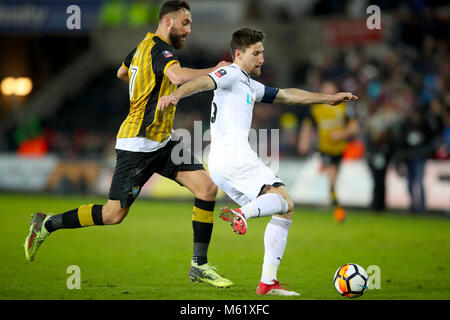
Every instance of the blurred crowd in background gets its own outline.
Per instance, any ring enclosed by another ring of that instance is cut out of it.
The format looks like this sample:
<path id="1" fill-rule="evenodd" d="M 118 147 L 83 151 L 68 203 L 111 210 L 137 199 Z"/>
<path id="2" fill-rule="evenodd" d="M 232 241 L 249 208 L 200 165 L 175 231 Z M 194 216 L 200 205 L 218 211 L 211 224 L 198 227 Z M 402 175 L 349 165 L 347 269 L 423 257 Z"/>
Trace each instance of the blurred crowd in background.
<path id="1" fill-rule="evenodd" d="M 360 98 L 353 106 L 361 129 L 357 139 L 363 142 L 366 150 L 365 155 L 375 178 L 384 179 L 387 166 L 393 163 L 401 173 L 408 168 L 421 176 L 426 159 L 450 159 L 450 96 L 449 23 L 433 6 L 445 3 L 420 1 L 372 1 L 392 13 L 400 26 L 382 54 L 376 55 L 366 55 L 363 47 L 345 48 L 320 59 L 291 62 L 288 87 L 295 87 L 318 92 L 323 81 L 334 81 L 341 91 L 351 91 Z M 128 112 L 128 86 L 115 77 L 118 66 L 104 71 L 87 84 L 79 94 L 68 98 L 52 117 L 43 119 L 31 117 L 26 124 L 8 131 L 0 146 L 1 152 L 27 152 L 30 148 L 47 153 L 55 153 L 66 158 L 95 158 L 112 156 L 114 152 L 115 134 Z M 254 110 L 253 128 L 280 128 L 280 157 L 300 157 L 297 151 L 298 135 L 304 109 L 285 106 L 257 104 Z M 182 101 L 178 108 L 174 128 L 192 129 L 195 120 L 202 120 L 206 131 L 209 123 L 211 94 L 205 93 Z M 302 15 L 326 16 L 350 10 L 355 1 L 346 1 L 347 7 L 342 5 L 342 1 L 314 1 L 314 6 L 301 10 Z M 214 65 L 223 57 L 212 57 L 205 49 L 194 54 L 181 51 L 179 58 L 184 66 L 207 67 Z M 266 61 L 260 81 L 271 86 L 276 86 L 277 72 L 276 61 Z M 259 1 L 249 1 L 247 19 L 264 19 L 267 14 Z M 282 21 L 299 18 L 281 2 L 272 13 Z M 104 14 L 105 23 L 114 22 L 114 8 L 109 8 L 110 12 Z M 155 15 L 151 9 L 143 19 L 153 19 Z M 376 189 L 385 185 L 375 183 Z M 375 194 L 383 194 L 383 190 L 379 189 Z"/>

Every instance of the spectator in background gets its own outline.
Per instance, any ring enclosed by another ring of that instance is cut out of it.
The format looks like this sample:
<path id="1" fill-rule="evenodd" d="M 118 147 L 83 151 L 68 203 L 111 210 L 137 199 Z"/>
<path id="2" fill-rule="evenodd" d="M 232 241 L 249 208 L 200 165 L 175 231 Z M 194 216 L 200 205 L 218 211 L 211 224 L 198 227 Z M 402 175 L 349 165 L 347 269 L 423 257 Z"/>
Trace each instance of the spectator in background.
<path id="1" fill-rule="evenodd" d="M 386 194 L 386 185 L 385 181 L 387 168 L 392 156 L 394 149 L 396 133 L 401 119 L 401 115 L 398 111 L 398 108 L 392 102 L 386 102 L 369 118 L 366 124 L 366 154 L 368 163 L 373 179 L 374 185 L 372 195 L 372 208 L 377 211 L 381 211 L 385 210 L 386 206 L 385 198 Z"/>
<path id="2" fill-rule="evenodd" d="M 447 107 L 446 111 L 444 115 L 444 123 L 443 140 L 444 142 L 441 148 L 442 150 L 443 158 L 445 158 L 450 159 L 450 107 Z"/>
<path id="3" fill-rule="evenodd" d="M 423 182 L 426 160 L 431 157 L 435 150 L 435 146 L 433 143 L 435 137 L 424 110 L 415 107 L 403 120 L 399 134 L 399 143 L 394 158 L 397 165 L 402 171 L 402 165 L 406 165 L 406 173 L 408 186 L 408 190 L 410 195 L 410 212 L 424 212 L 426 208 L 425 197 L 425 190 Z"/>
<path id="4" fill-rule="evenodd" d="M 431 101 L 428 109 L 427 110 L 427 115 L 426 119 L 433 133 L 433 139 L 432 143 L 435 151 L 432 158 L 439 159 L 445 159 L 449 158 L 449 148 L 450 144 L 448 140 L 446 143 L 445 136 L 445 114 L 446 110 L 443 106 L 441 99 L 436 98 Z M 450 108 L 446 109 L 450 110 Z"/>
<path id="5" fill-rule="evenodd" d="M 43 156 L 47 154 L 48 148 L 48 144 L 45 138 L 43 130 L 41 126 L 40 120 L 36 117 L 32 115 L 27 119 L 26 123 L 22 126 L 17 128 L 14 132 L 14 142 L 17 146 L 17 152 L 20 156 L 31 157 L 36 157 Z"/>

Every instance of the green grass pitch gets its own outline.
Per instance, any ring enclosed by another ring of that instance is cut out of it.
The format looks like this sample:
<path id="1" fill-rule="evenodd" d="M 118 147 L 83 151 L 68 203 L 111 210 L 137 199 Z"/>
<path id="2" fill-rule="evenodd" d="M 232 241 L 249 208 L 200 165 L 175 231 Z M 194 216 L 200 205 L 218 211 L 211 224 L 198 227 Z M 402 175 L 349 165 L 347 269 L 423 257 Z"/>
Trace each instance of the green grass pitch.
<path id="1" fill-rule="evenodd" d="M 60 213 L 87 203 L 104 203 L 104 198 L 61 197 L 41 195 L 0 194 L 1 222 L 0 256 L 2 263 L 0 270 L 0 296 L 1 300 L 18 299 L 78 299 L 223 300 L 257 300 L 286 299 L 291 300 L 344 299 L 335 291 L 332 281 L 333 275 L 340 265 L 351 262 L 366 268 L 372 264 L 380 267 L 380 289 L 367 290 L 358 300 L 433 299 L 450 300 L 450 218 L 422 215 L 413 217 L 400 214 L 379 214 L 349 210 L 347 222 L 337 225 L 328 210 L 296 209 L 293 223 L 290 229 L 287 246 L 278 274 L 281 283 L 290 283 L 288 288 L 302 293 L 300 297 L 260 297 L 253 294 L 259 281 L 263 255 L 263 233 L 269 218 L 250 219 L 247 235 L 241 236 L 232 233 L 227 223 L 218 218 L 218 203 L 215 213 L 215 223 L 209 253 L 209 262 L 235 283 L 231 289 L 217 289 L 209 285 L 189 282 L 187 274 L 192 253 L 191 203 L 137 200 L 123 223 L 115 226 L 97 226 L 73 230 L 60 230 L 51 235 L 41 247 L 34 262 L 28 263 L 24 258 L 23 244 L 29 225 L 30 215 L 36 211 Z M 66 272 L 71 264 L 80 267 L 81 289 L 67 289 L 67 279 L 72 275 Z"/>

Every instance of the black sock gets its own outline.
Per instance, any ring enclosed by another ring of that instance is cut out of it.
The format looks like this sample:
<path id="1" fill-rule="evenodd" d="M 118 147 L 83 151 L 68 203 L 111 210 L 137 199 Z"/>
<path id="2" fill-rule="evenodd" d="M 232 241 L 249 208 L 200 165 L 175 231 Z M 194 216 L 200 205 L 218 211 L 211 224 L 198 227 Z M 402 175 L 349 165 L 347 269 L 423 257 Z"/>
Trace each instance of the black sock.
<path id="1" fill-rule="evenodd" d="M 337 207 L 338 205 L 337 196 L 335 190 L 335 186 L 333 185 L 331 185 L 330 189 L 330 193 L 333 207 Z"/>
<path id="2" fill-rule="evenodd" d="M 77 228 L 94 225 L 103 225 L 102 214 L 102 205 L 94 205 L 83 205 L 76 209 L 65 212 L 64 213 L 52 216 L 47 220 L 45 224 L 45 228 L 48 232 L 52 232 L 59 229 L 66 228 Z"/>
<path id="3" fill-rule="evenodd" d="M 207 259 L 207 253 L 211 237 L 213 226 L 213 214 L 215 203 L 215 201 L 207 201 L 195 198 L 195 202 L 193 210 L 192 222 L 194 238 L 193 261 L 199 265 L 202 265 L 208 262 Z"/>

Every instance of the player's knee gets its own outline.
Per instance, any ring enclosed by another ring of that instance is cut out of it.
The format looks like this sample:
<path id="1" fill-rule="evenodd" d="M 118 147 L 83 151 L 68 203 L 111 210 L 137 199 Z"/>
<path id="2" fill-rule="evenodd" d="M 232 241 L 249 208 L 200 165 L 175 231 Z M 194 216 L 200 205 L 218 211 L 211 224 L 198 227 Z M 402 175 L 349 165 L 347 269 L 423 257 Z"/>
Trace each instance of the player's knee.
<path id="1" fill-rule="evenodd" d="M 287 199 L 285 199 L 288 204 L 288 212 L 293 212 L 294 210 L 294 205 L 293 201 L 289 198 Z"/>
<path id="2" fill-rule="evenodd" d="M 279 196 L 281 201 L 284 202 L 283 206 L 285 209 L 283 210 L 285 214 L 286 214 L 293 211 L 294 209 L 294 204 L 293 202 L 287 193 L 278 193 Z"/>
<path id="3" fill-rule="evenodd" d="M 281 216 L 286 219 L 291 220 L 293 219 L 294 205 L 294 204 L 291 199 L 283 199 L 286 201 L 287 205 L 287 211 Z"/>
<path id="4" fill-rule="evenodd" d="M 273 216 L 277 216 L 281 218 L 289 220 L 293 220 L 293 212 L 291 211 L 292 212 L 288 212 L 284 214 L 276 214 Z"/>
<path id="5" fill-rule="evenodd" d="M 218 190 L 217 186 L 211 181 L 206 184 L 205 184 L 203 188 L 196 193 L 196 197 L 200 199 L 205 200 L 211 201 L 215 200 Z"/>
<path id="6" fill-rule="evenodd" d="M 286 218 L 291 219 L 292 219 L 294 209 L 294 205 L 293 201 L 289 198 L 287 198 L 287 199 L 283 197 L 287 204 L 287 210 L 285 214 Z"/>
<path id="7" fill-rule="evenodd" d="M 124 219 L 126 215 L 116 214 L 118 215 L 113 215 L 110 219 L 109 221 L 111 225 L 120 224 Z"/>
<path id="8" fill-rule="evenodd" d="M 332 184 L 335 184 L 337 178 L 337 174 L 338 172 L 336 167 L 335 166 L 331 166 L 329 167 L 328 167 L 326 171 L 327 171 L 327 175 L 329 179 Z"/>
<path id="9" fill-rule="evenodd" d="M 274 194 L 278 196 L 278 197 L 280 201 L 280 206 L 279 215 L 283 217 L 284 218 L 291 220 L 292 218 L 294 208 L 294 204 L 290 197 L 284 194 L 276 193 Z"/>

